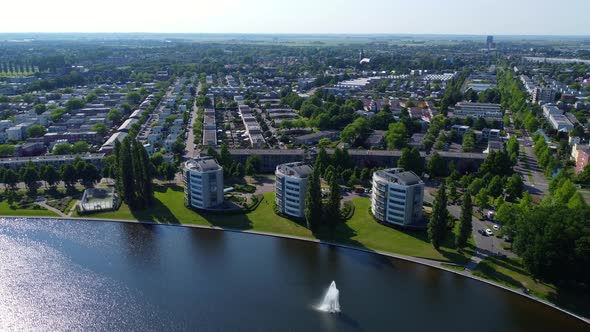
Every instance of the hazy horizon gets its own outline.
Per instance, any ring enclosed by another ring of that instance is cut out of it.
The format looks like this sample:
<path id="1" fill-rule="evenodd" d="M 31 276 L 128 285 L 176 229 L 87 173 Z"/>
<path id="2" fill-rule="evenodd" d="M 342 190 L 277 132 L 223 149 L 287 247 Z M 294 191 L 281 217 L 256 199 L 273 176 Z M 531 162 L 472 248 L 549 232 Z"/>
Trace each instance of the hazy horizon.
<path id="1" fill-rule="evenodd" d="M 305 34 L 412 35 L 469 35 L 544 36 L 590 36 L 590 25 L 585 24 L 590 7 L 590 0 L 570 0 L 567 6 L 555 6 L 554 2 L 529 0 L 513 1 L 503 0 L 491 1 L 451 0 L 443 2 L 435 0 L 420 0 L 410 3 L 398 0 L 366 0 L 362 2 L 347 0 L 326 0 L 320 1 L 300 0 L 296 3 L 267 0 L 256 0 L 236 2 L 229 0 L 206 1 L 174 0 L 163 1 L 145 0 L 138 4 L 112 0 L 105 0 L 95 5 L 86 5 L 74 0 L 55 0 L 50 2 L 37 0 L 24 0 L 3 4 L 3 13 L 18 13 L 18 15 L 5 15 L 0 22 L 0 33 L 153 33 L 204 34 Z"/>
<path id="2" fill-rule="evenodd" d="M 373 33 L 348 33 L 296 32 L 161 32 L 139 31 L 91 31 L 87 32 L 79 31 L 52 31 L 50 32 L 38 31 L 6 32 L 0 31 L 0 36 L 5 35 L 31 35 L 35 34 L 50 35 L 70 34 L 73 35 L 129 35 L 134 34 L 157 35 L 207 35 L 232 36 L 316 36 L 354 37 L 377 36 L 388 36 L 403 37 L 407 36 L 418 37 L 482 37 L 490 36 L 499 37 L 569 37 L 575 38 L 584 37 L 590 37 L 590 33 L 586 34 L 493 34 L 489 33 L 485 34 L 453 33 L 381 33 L 377 32 Z"/>

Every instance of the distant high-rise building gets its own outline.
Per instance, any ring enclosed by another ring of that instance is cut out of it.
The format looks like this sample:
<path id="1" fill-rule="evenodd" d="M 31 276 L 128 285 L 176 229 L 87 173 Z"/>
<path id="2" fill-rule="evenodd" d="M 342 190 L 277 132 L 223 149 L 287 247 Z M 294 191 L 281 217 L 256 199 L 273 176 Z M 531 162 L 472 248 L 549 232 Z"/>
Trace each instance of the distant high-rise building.
<path id="1" fill-rule="evenodd" d="M 494 37 L 492 36 L 487 36 L 487 43 L 486 41 L 487 49 L 490 50 L 495 49 Z"/>

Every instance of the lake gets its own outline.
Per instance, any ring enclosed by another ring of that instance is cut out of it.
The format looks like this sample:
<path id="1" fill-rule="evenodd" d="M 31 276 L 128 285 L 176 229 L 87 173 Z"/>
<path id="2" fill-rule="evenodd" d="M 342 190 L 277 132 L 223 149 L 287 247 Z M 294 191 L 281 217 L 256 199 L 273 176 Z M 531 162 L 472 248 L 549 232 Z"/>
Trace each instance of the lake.
<path id="1" fill-rule="evenodd" d="M 549 307 L 504 290 L 456 274 L 382 256 L 354 250 L 258 235 L 170 226 L 76 220 L 1 218 L 0 223 L 0 330 L 33 330 L 56 331 L 73 330 L 118 331 L 245 331 L 428 331 L 588 331 L 589 325 Z M 340 295 L 341 314 L 332 314 L 316 310 L 332 280 L 336 282 Z"/>

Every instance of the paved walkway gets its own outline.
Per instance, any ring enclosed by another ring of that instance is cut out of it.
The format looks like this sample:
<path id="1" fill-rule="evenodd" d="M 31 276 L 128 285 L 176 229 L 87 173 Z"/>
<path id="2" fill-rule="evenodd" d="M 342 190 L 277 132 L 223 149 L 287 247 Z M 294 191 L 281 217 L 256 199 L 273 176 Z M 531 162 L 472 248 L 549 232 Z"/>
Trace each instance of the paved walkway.
<path id="1" fill-rule="evenodd" d="M 75 212 L 76 208 L 80 203 L 80 201 L 78 200 L 76 200 L 75 204 L 71 207 L 69 212 L 67 216 L 70 217 L 72 217 L 73 213 Z"/>
<path id="2" fill-rule="evenodd" d="M 36 204 L 46 209 L 55 213 L 61 217 L 66 217 L 64 218 L 72 217 L 73 214 L 80 201 L 76 200 L 75 204 L 71 207 L 67 214 L 66 214 L 59 210 L 46 204 L 46 201 L 38 202 L 36 202 Z"/>
<path id="3" fill-rule="evenodd" d="M 41 201 L 43 202 L 36 202 L 36 204 L 48 210 L 53 212 L 62 217 L 69 217 L 61 211 L 46 204 L 46 201 Z"/>

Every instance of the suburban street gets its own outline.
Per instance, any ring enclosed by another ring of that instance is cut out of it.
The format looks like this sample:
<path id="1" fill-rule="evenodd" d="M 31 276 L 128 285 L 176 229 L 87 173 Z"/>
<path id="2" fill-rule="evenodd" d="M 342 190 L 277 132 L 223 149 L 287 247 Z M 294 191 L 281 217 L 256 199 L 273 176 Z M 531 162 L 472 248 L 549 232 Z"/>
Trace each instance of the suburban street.
<path id="1" fill-rule="evenodd" d="M 519 160 L 514 169 L 522 178 L 525 185 L 525 190 L 529 191 L 530 194 L 535 195 L 546 195 L 548 192 L 548 181 L 539 165 L 536 157 L 534 153 L 533 142 L 531 138 L 526 131 L 523 131 L 524 136 L 519 139 L 520 149 L 520 153 Z"/>
<path id="2" fill-rule="evenodd" d="M 195 146 L 198 145 L 198 142 L 195 142 L 193 133 L 192 129 L 196 121 L 197 117 L 198 108 L 196 104 L 196 97 L 191 112 L 190 121 L 187 127 L 187 134 L 185 153 L 183 157 L 184 161 L 197 157 L 200 151 L 195 150 Z M 201 89 L 202 85 L 200 82 L 197 87 L 197 94 Z"/>

